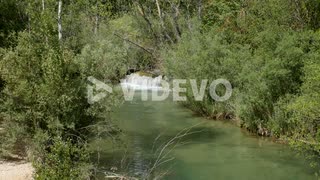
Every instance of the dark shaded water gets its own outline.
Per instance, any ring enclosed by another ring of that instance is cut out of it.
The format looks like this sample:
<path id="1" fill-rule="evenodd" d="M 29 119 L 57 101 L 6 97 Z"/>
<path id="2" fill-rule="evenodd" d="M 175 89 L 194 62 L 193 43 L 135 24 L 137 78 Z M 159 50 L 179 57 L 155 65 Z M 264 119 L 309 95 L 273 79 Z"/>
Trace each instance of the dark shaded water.
<path id="1" fill-rule="evenodd" d="M 216 121 L 209 121 L 203 118 L 194 116 L 192 112 L 171 101 L 157 102 L 142 102 L 138 96 L 135 101 L 125 103 L 115 114 L 115 118 L 118 122 L 120 127 L 126 132 L 126 136 L 122 137 L 123 142 L 127 147 L 126 152 L 122 146 L 111 145 L 110 140 L 104 140 L 98 144 L 102 150 L 100 159 L 101 169 L 109 169 L 113 166 L 128 172 L 132 175 L 141 175 L 147 172 L 157 156 L 155 150 L 178 134 L 183 129 L 194 126 L 189 132 L 195 132 L 187 136 L 180 140 L 180 145 L 176 146 L 166 158 L 173 158 L 175 159 L 157 168 L 157 172 L 169 171 L 169 174 L 163 179 L 179 179 L 186 180 L 203 179 L 252 180 L 268 180 L 272 179 L 276 180 L 280 179 L 286 180 L 299 179 L 303 180 L 312 179 L 316 179 L 309 165 L 301 157 L 297 157 L 287 146 L 274 143 L 267 139 L 259 138 L 249 135 L 233 125 L 227 123 Z M 155 139 L 160 135 L 161 135 L 155 143 Z M 171 146 L 166 150 L 172 150 Z M 123 158 L 123 162 L 118 160 Z"/>

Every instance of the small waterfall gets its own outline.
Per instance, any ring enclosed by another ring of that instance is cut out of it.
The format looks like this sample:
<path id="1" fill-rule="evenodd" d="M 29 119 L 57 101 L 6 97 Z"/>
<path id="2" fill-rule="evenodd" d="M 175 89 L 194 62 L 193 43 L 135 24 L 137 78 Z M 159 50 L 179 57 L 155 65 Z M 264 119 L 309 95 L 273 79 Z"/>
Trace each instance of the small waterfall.
<path id="1" fill-rule="evenodd" d="M 157 90 L 162 89 L 161 85 L 162 77 L 161 75 L 157 77 L 154 78 L 146 76 L 142 76 L 137 73 L 132 73 L 134 74 L 127 75 L 125 79 L 121 80 L 121 86 L 125 86 L 132 89 L 139 90 Z"/>

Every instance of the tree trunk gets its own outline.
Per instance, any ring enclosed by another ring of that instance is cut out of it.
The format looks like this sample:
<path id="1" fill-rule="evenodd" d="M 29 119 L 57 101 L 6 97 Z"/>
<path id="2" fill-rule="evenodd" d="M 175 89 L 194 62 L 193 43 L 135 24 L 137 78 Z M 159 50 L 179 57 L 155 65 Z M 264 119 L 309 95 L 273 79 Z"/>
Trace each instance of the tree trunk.
<path id="1" fill-rule="evenodd" d="M 42 0 L 42 9 L 44 12 L 45 8 L 45 2 L 46 1 Z"/>
<path id="2" fill-rule="evenodd" d="M 30 14 L 31 13 L 27 12 L 28 24 L 28 32 L 30 36 L 31 30 L 31 21 Z M 29 8 L 30 6 L 30 1 L 28 4 Z"/>
<path id="3" fill-rule="evenodd" d="M 96 20 L 94 30 L 94 34 L 98 34 L 99 24 L 99 16 L 97 13 L 96 18 Z"/>
<path id="4" fill-rule="evenodd" d="M 45 11 L 45 0 L 42 0 L 42 12 L 44 15 Z M 46 34 L 45 37 L 45 41 L 48 45 L 48 38 Z"/>
<path id="5" fill-rule="evenodd" d="M 148 18 L 145 12 L 143 5 L 138 1 L 137 4 L 137 6 L 139 14 L 141 14 L 141 15 L 148 25 L 151 32 L 156 40 L 158 40 L 158 37 L 153 28 L 153 26 L 151 22 Z"/>
<path id="6" fill-rule="evenodd" d="M 163 21 L 162 16 L 160 5 L 158 1 L 159 0 L 156 0 L 156 4 L 158 12 L 158 17 L 159 15 L 160 22 L 162 26 L 164 25 Z"/>
<path id="7" fill-rule="evenodd" d="M 62 1 L 60 0 L 58 4 L 58 37 L 60 42 L 62 38 L 62 32 L 61 17 L 61 13 L 62 5 Z"/>
<path id="8" fill-rule="evenodd" d="M 180 14 L 179 10 L 180 4 L 176 5 L 175 4 L 171 4 L 172 12 L 172 27 L 174 28 L 174 32 L 176 40 L 177 41 L 179 41 L 181 36 L 181 33 L 178 21 L 179 15 Z"/>
<path id="9" fill-rule="evenodd" d="M 99 23 L 99 15 L 97 14 L 95 18 L 95 23 L 94 34 L 96 35 L 98 33 Z"/>
<path id="10" fill-rule="evenodd" d="M 163 31 L 165 37 L 172 43 L 174 43 L 174 42 L 167 32 L 166 33 L 166 28 L 164 24 L 164 22 L 162 16 L 161 8 L 158 0 L 156 0 L 156 4 L 158 12 L 159 20 L 160 20 L 160 24 Z"/>
<path id="11" fill-rule="evenodd" d="M 99 25 L 99 13 L 98 6 L 98 2 L 97 0 L 96 6 L 96 10 L 97 10 L 95 18 L 95 22 L 94 33 L 96 35 L 98 31 Z"/>
<path id="12" fill-rule="evenodd" d="M 187 25 L 190 32 L 192 31 L 192 25 L 190 13 L 189 4 L 187 7 L 187 20 L 186 18 L 187 22 Z"/>
<path id="13" fill-rule="evenodd" d="M 201 20 L 202 12 L 202 0 L 198 0 L 198 19 Z"/>

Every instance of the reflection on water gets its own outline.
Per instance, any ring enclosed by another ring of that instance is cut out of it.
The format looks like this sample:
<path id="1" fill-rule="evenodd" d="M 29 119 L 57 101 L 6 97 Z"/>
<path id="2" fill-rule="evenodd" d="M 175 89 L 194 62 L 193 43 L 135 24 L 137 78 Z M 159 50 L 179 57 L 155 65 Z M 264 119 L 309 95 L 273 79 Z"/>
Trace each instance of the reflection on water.
<path id="1" fill-rule="evenodd" d="M 129 172 L 133 175 L 141 175 L 145 173 L 155 159 L 154 154 L 157 147 L 173 138 L 183 129 L 197 125 L 190 131 L 195 132 L 183 138 L 183 145 L 175 147 L 169 156 L 176 158 L 160 167 L 159 171 L 168 169 L 170 173 L 163 179 L 180 179 L 184 180 L 203 179 L 225 179 L 229 180 L 236 179 L 253 180 L 286 179 L 290 180 L 295 179 L 315 179 L 312 172 L 307 163 L 293 153 L 287 146 L 273 143 L 267 139 L 257 138 L 246 134 L 239 129 L 230 124 L 216 121 L 209 121 L 203 118 L 194 116 L 191 111 L 183 108 L 173 102 L 168 101 L 162 102 L 143 102 L 138 98 L 133 102 L 128 102 L 121 107 L 114 115 L 126 135 L 123 140 L 127 147 L 127 151 L 114 145 L 112 147 L 107 139 L 98 146 L 103 146 L 103 151 L 101 155 L 100 165 L 101 169 L 107 169 L 112 166 L 121 167 L 124 171 Z"/>

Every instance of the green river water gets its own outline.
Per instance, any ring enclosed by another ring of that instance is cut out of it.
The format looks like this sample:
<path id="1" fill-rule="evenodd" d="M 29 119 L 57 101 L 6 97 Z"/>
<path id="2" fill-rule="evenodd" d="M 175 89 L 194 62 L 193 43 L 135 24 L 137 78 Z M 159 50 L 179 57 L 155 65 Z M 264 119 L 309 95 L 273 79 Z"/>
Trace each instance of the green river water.
<path id="1" fill-rule="evenodd" d="M 116 145 L 109 140 L 101 141 L 98 145 L 101 149 L 100 158 L 100 166 L 101 170 L 109 170 L 112 165 L 123 171 L 128 172 L 133 176 L 140 176 L 146 173 L 157 157 L 156 149 L 161 149 L 161 144 L 167 142 L 184 129 L 190 127 L 194 126 L 189 132 L 194 132 L 179 140 L 180 144 L 173 149 L 172 146 L 168 147 L 166 152 L 171 151 L 166 158 L 175 158 L 161 166 L 155 171 L 161 172 L 168 171 L 168 174 L 162 179 L 193 180 L 209 180 L 213 179 L 222 180 L 300 180 L 316 179 L 312 170 L 302 157 L 298 157 L 288 146 L 275 143 L 266 138 L 260 138 L 250 135 L 239 128 L 229 123 L 225 122 L 208 120 L 204 118 L 195 116 L 190 110 L 182 107 L 178 104 L 169 100 L 161 102 L 143 101 L 137 96 L 133 102 L 126 102 L 114 115 L 115 120 L 126 135 L 121 138 L 122 145 Z M 122 147 L 127 146 L 126 150 Z"/>

